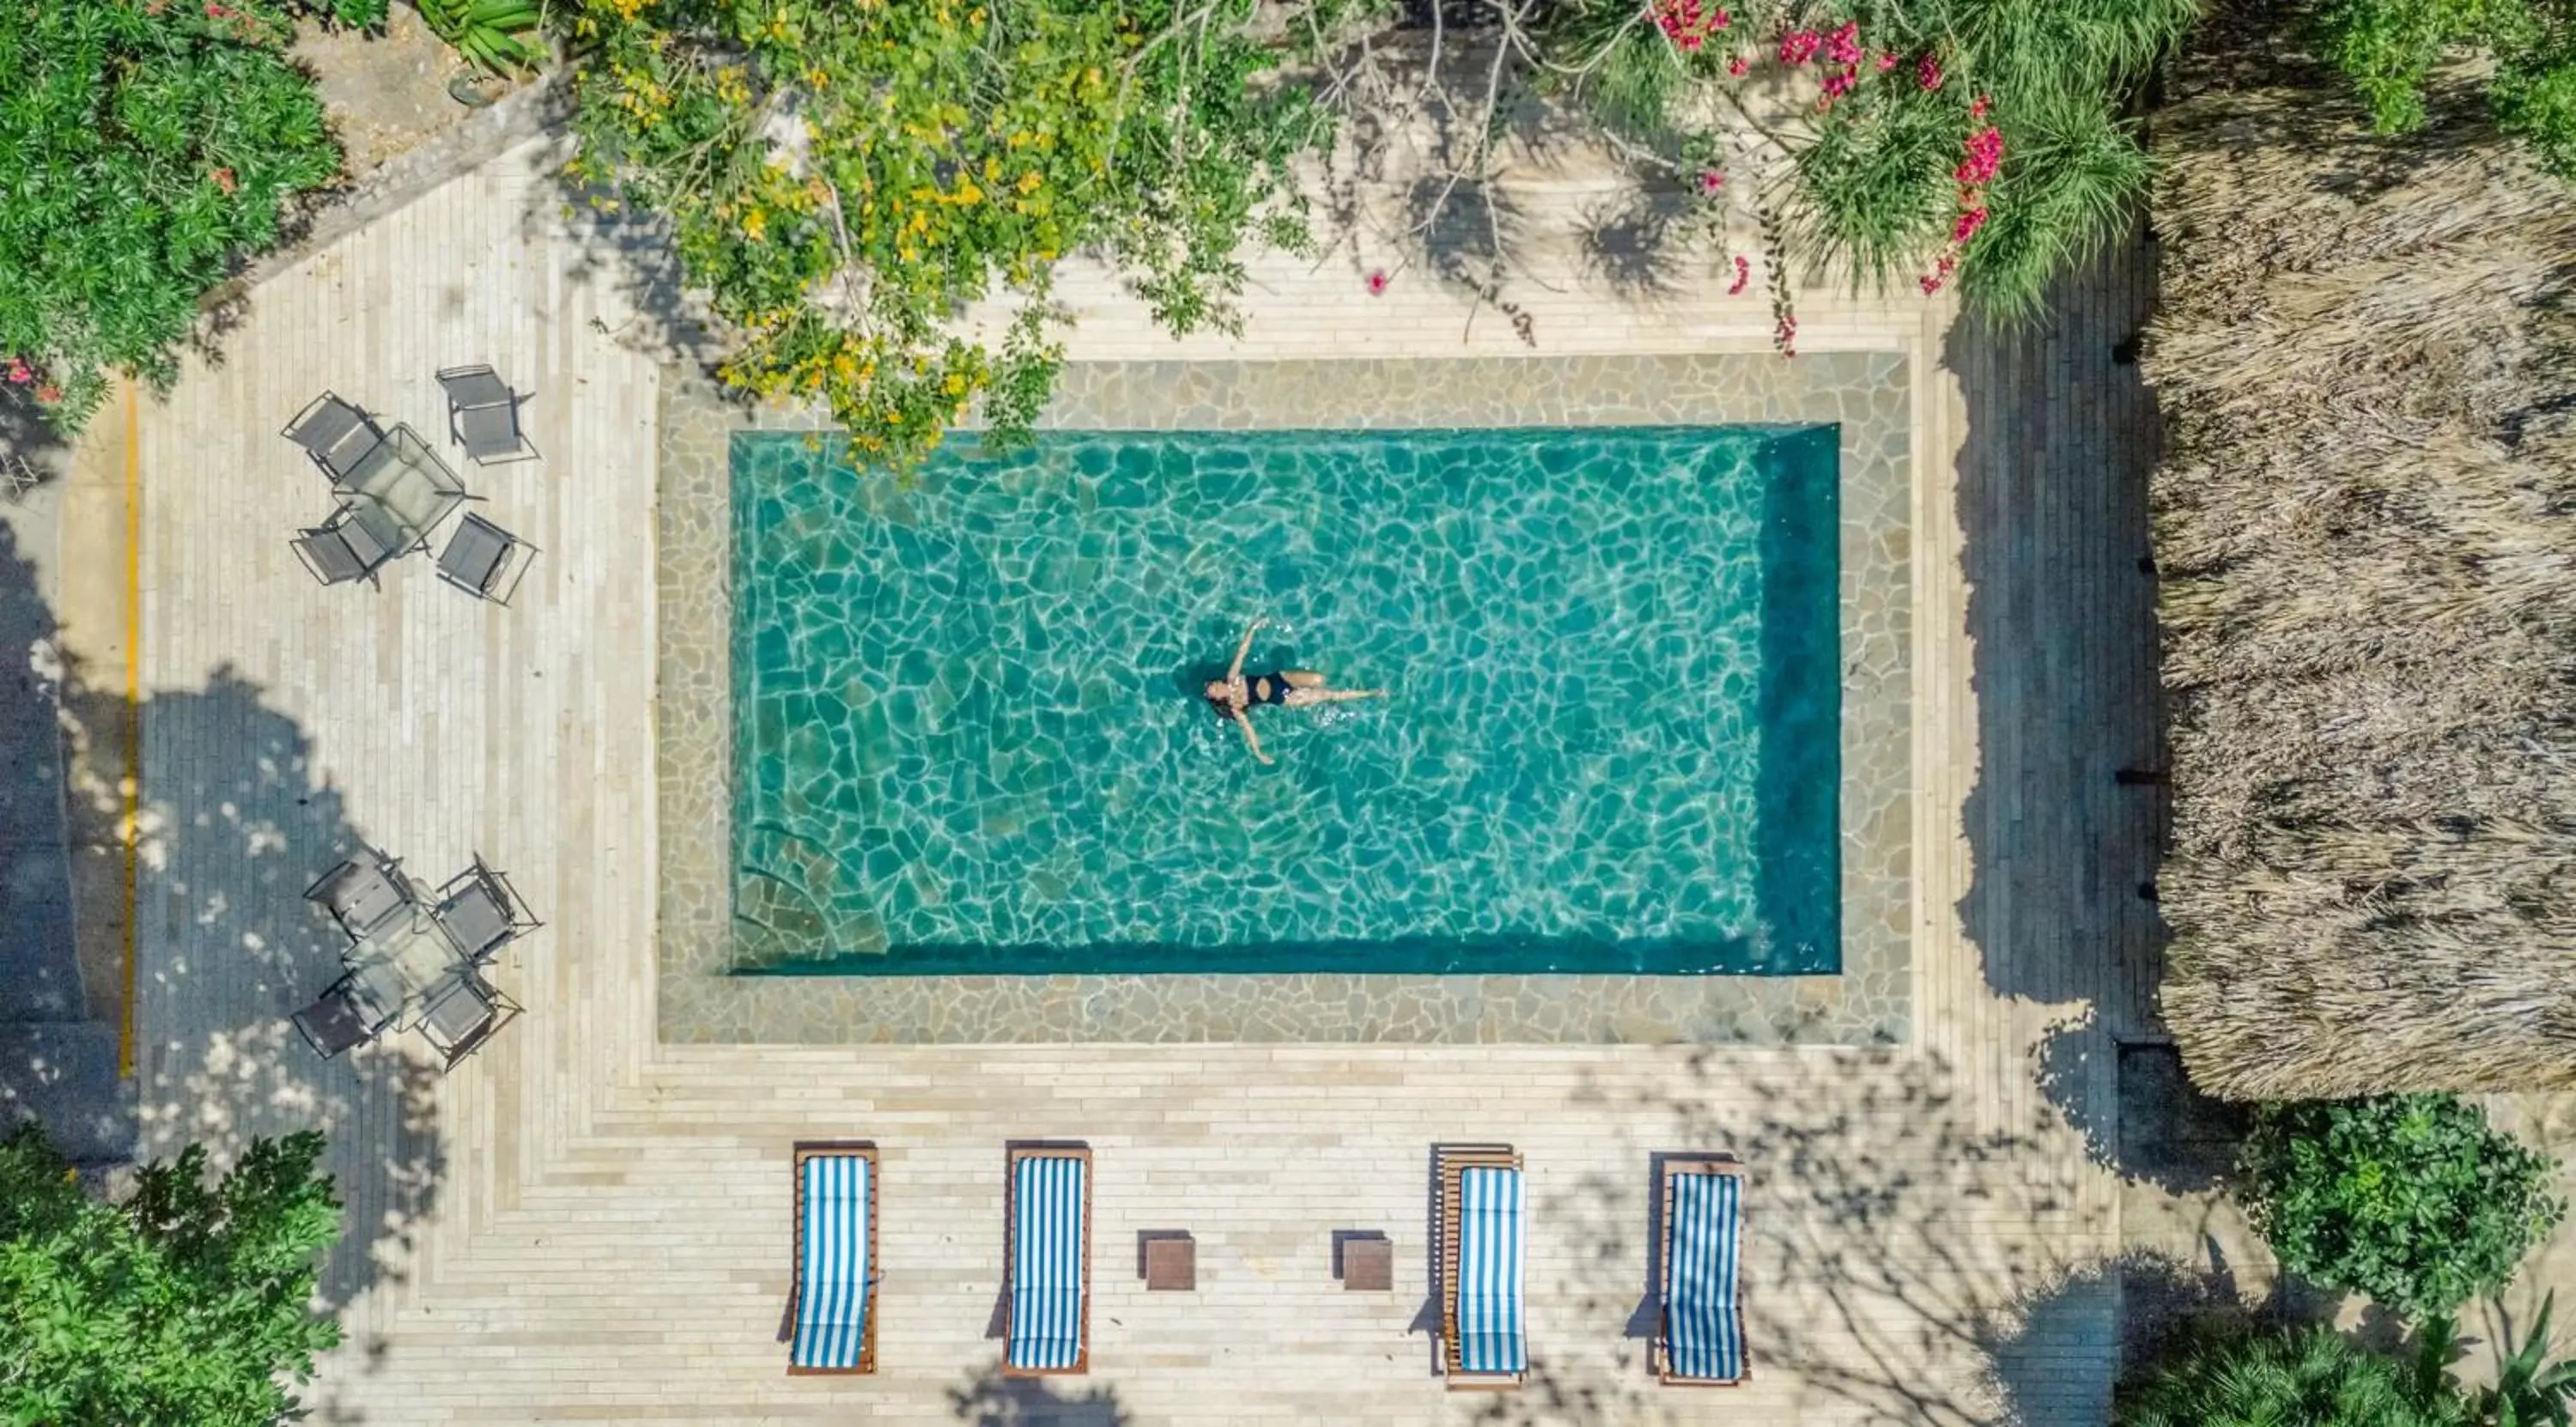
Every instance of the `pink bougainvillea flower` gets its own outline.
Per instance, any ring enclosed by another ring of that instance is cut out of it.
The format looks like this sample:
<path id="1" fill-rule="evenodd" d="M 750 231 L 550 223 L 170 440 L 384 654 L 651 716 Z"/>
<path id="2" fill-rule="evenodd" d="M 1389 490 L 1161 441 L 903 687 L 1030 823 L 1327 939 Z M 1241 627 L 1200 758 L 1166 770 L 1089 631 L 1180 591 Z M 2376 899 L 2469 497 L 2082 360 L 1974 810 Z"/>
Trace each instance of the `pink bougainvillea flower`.
<path id="1" fill-rule="evenodd" d="M 1893 70 L 1899 61 L 1897 55 L 1892 52 L 1882 52 L 1876 58 L 1875 64 L 1878 72 L 1885 73 Z"/>
<path id="2" fill-rule="evenodd" d="M 1823 37 L 1811 29 L 1786 33 L 1779 42 L 1778 56 L 1783 63 L 1793 66 L 1801 65 L 1814 58 L 1822 44 Z"/>
<path id="3" fill-rule="evenodd" d="M 1731 296 L 1740 295 L 1748 285 L 1750 273 L 1750 263 L 1746 257 L 1740 255 L 1733 257 L 1734 278 L 1727 290 L 1727 295 Z"/>
<path id="4" fill-rule="evenodd" d="M 1972 106 L 1971 115 L 1972 120 L 1981 121 L 1987 116 L 1991 103 L 1991 96 L 1981 95 L 1976 98 Z"/>
<path id="5" fill-rule="evenodd" d="M 1954 170 L 1954 179 L 1963 186 L 1978 186 L 1990 181 L 1998 171 L 2003 153 L 2003 140 L 1998 128 L 1989 126 L 1967 138 L 1963 145 L 1965 156 L 1962 163 Z"/>
<path id="6" fill-rule="evenodd" d="M 1954 225 L 1953 242 L 1964 244 L 1983 226 L 1988 216 L 1988 210 L 1982 206 L 1971 208 L 1960 214 Z"/>
<path id="7" fill-rule="evenodd" d="M 1709 170 L 1701 173 L 1698 180 L 1700 191 L 1705 195 L 1716 193 L 1725 183 L 1725 174 L 1715 170 Z"/>
<path id="8" fill-rule="evenodd" d="M 1859 41 L 1859 28 L 1856 21 L 1846 21 L 1843 25 L 1833 31 L 1827 39 L 1827 53 L 1832 62 L 1844 65 L 1856 65 L 1862 57 L 1862 48 Z"/>
<path id="9" fill-rule="evenodd" d="M 1848 65 L 1842 69 L 1827 75 L 1822 82 L 1823 94 L 1829 99 L 1842 97 L 1850 92 L 1856 83 L 1858 70 L 1856 65 Z"/>
<path id="10" fill-rule="evenodd" d="M 1749 71 L 1749 63 L 1743 56 L 1739 55 L 1730 59 L 1726 69 L 1731 77 L 1741 77 Z"/>
<path id="11" fill-rule="evenodd" d="M 1721 8 L 1715 12 L 1710 28 L 1717 29 L 1725 29 L 1731 25 L 1731 15 L 1728 10 Z"/>
<path id="12" fill-rule="evenodd" d="M 224 6 L 214 0 L 207 0 L 203 7 L 204 15 L 211 20 L 219 20 L 227 17 L 231 12 Z"/>
<path id="13" fill-rule="evenodd" d="M 1916 70 L 1919 88 L 1925 91 L 1934 91 L 1940 88 L 1944 80 L 1943 71 L 1936 57 L 1927 53 L 1919 59 Z"/>
<path id="14" fill-rule="evenodd" d="M 6 374 L 9 382 L 18 385 L 25 385 L 33 380 L 33 371 L 21 359 L 11 359 Z"/>
<path id="15" fill-rule="evenodd" d="M 1367 290 L 1373 296 L 1382 296 L 1390 284 L 1390 276 L 1382 270 L 1369 272 L 1366 279 Z"/>
<path id="16" fill-rule="evenodd" d="M 35 393 L 36 399 L 41 403 L 49 405 L 61 402 L 63 395 L 61 389 L 53 384 L 47 383 L 38 387 Z"/>

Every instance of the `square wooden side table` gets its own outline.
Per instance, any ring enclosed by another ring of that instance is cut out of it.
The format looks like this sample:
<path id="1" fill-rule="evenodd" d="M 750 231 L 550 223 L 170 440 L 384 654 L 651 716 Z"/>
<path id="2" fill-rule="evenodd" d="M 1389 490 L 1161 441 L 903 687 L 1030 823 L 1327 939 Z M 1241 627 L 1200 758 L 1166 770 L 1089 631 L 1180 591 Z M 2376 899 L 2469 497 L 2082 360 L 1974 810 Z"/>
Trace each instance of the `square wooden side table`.
<path id="1" fill-rule="evenodd" d="M 1392 1287 L 1393 1246 L 1389 1239 L 1382 1237 L 1350 1237 L 1341 1243 L 1342 1284 L 1346 1291 L 1389 1291 Z"/>
<path id="2" fill-rule="evenodd" d="M 1195 1240 L 1185 1233 L 1160 1235 L 1146 1238 L 1143 1245 L 1145 1287 L 1150 1291 L 1195 1291 Z"/>

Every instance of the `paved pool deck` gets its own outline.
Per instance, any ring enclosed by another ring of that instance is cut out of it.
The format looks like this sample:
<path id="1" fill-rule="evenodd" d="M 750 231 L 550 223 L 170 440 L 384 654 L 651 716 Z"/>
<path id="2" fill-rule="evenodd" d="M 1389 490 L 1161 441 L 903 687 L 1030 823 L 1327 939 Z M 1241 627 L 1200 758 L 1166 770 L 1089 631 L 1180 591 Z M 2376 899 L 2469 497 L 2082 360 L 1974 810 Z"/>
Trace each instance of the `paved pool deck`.
<path id="1" fill-rule="evenodd" d="M 686 955 L 669 903 L 676 857 L 710 830 L 711 777 L 673 788 L 664 751 L 698 732 L 686 689 L 722 681 L 676 630 L 717 613 L 668 596 L 679 528 L 713 513 L 672 500 L 662 457 L 688 397 L 668 373 L 685 325 L 646 233 L 567 213 L 542 146 L 518 148 L 258 283 L 220 345 L 132 416 L 136 543 L 97 500 L 94 548 L 131 553 L 141 645 L 135 1080 L 147 1151 L 322 1125 L 351 1226 L 324 1286 L 349 1335 L 306 1394 L 320 1421 L 350 1423 L 1944 1423 L 2102 1421 L 2118 1349 L 2120 1193 L 2101 1146 L 2114 1112 L 2112 1038 L 2141 1027 L 2153 821 L 2109 770 L 2154 753 L 2152 645 L 2125 495 L 2140 425 L 2110 351 L 2144 294 L 2133 249 L 2071 286 L 2050 329 L 1986 335 L 1919 297 L 1803 299 L 1800 357 L 1870 410 L 1902 411 L 1902 443 L 1865 451 L 1903 474 L 1905 606 L 1878 612 L 1901 645 L 1884 766 L 1905 768 L 1902 953 L 1837 986 L 1744 987 L 1732 1012 L 1485 987 L 1476 1005 L 1432 986 L 1417 1009 L 1314 999 L 1271 1037 L 1208 985 L 1189 1040 L 1145 1045 L 1094 1032 L 1170 1023 L 1182 1010 L 1046 986 L 963 1006 L 935 1025 L 858 1004 L 884 987 L 720 981 Z M 1073 270 L 1070 403 L 1160 400 L 1179 422 L 1280 362 L 1386 384 L 1443 363 L 1492 381 L 1491 417 L 1545 416 L 1551 380 L 1598 392 L 1643 369 L 1773 382 L 1768 302 L 1691 273 L 1651 289 L 1604 274 L 1554 222 L 1618 197 L 1603 165 L 1521 171 L 1529 279 L 1513 288 L 1534 346 L 1367 230 L 1327 261 L 1256 259 L 1243 336 L 1168 340 L 1105 275 Z M 406 559 L 376 589 L 315 586 L 285 541 L 329 512 L 327 488 L 276 430 L 324 387 L 439 435 L 436 368 L 487 360 L 524 391 L 541 463 L 462 469 L 487 515 L 542 550 L 513 608 L 479 605 Z M 508 951 L 494 975 L 528 1013 L 443 1079 L 409 1034 L 326 1064 L 286 1022 L 336 974 L 328 929 L 297 894 L 360 837 L 437 877 L 478 853 L 509 872 L 548 926 Z M 1449 1393 L 1431 1369 L 1425 1214 L 1433 1144 L 1509 1141 L 1529 1164 L 1531 1383 L 1507 1396 Z M 1731 1150 L 1749 1164 L 1751 1383 L 1722 1393 L 1658 1388 L 1646 1364 L 1650 1157 L 1678 1150 Z M 1091 1373 L 1037 1384 L 997 1376 L 1004 1145 L 1022 1139 L 1081 1139 L 1096 1153 Z M 786 1376 L 792 1146 L 855 1137 L 883 1153 L 879 1373 L 866 1379 Z M 1331 1278 L 1334 1236 L 1358 1230 L 1395 1241 L 1394 1292 L 1347 1293 Z M 1195 1234 L 1198 1290 L 1147 1294 L 1135 1272 L 1141 1233 Z M 119 666 L 100 658 L 74 680 L 115 706 Z"/>

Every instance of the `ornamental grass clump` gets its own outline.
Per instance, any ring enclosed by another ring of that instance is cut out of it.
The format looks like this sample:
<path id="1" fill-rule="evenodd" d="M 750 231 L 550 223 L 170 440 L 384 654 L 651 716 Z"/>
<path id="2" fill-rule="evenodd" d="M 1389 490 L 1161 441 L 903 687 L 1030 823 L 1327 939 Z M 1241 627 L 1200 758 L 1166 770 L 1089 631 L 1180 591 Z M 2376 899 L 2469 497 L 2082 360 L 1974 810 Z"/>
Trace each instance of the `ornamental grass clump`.
<path id="1" fill-rule="evenodd" d="M 2322 1284 L 2355 1292 L 2420 1319 L 2500 1291 L 2526 1252 L 2561 1218 L 2565 1205 L 2551 1194 L 2552 1161 L 2491 1127 L 2480 1108 L 2444 1094 L 2416 1094 L 2343 1101 L 2278 1103 L 2263 1105 L 2242 1151 L 2236 1193 L 2286 1269 Z"/>
<path id="2" fill-rule="evenodd" d="M 2149 166 L 2127 112 L 2137 90 L 2197 17 L 2197 0 L 2007 0 L 1962 10 L 1924 0 L 1857 0 L 1825 7 L 1799 0 L 1731 12 L 1726 44 L 1694 31 L 1689 44 L 1619 0 L 1567 0 L 1544 13 L 1538 25 L 1556 82 L 1614 130 L 1683 164 L 1713 164 L 1731 131 L 1758 130 L 1786 156 L 1785 175 L 1748 200 L 1771 213 L 1790 260 L 1817 263 L 1863 289 L 1913 281 L 1929 294 L 1956 281 L 1978 309 L 2011 318 L 2036 315 L 2048 281 L 2122 231 L 2143 199 Z M 1814 95 L 1803 113 L 1775 121 L 1760 101 L 1781 79 Z"/>
<path id="3" fill-rule="evenodd" d="M 2362 1347 L 2321 1326 L 2292 1331 L 2225 1331 L 2209 1325 L 2173 1345 L 2144 1371 L 2122 1381 L 2111 1419 L 2115 1427 L 2472 1427 L 2478 1421 L 2467 1399 L 2444 1375 Z"/>

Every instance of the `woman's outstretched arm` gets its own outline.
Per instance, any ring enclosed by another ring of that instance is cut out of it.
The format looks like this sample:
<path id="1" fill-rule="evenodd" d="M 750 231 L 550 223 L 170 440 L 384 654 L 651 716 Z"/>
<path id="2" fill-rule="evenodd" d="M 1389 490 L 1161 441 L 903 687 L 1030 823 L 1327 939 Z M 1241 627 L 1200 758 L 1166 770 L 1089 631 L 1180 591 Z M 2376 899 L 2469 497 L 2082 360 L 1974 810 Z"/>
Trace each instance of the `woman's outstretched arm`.
<path id="1" fill-rule="evenodd" d="M 1231 715 L 1241 731 L 1251 753 L 1260 762 L 1266 765 L 1274 764 L 1274 760 L 1263 751 L 1249 718 L 1242 713 L 1238 712 Z"/>
<path id="2" fill-rule="evenodd" d="M 1227 676 L 1229 680 L 1240 677 L 1250 648 L 1257 631 L 1267 623 L 1266 616 L 1255 619 L 1247 629 L 1235 654 Z M 1248 734 L 1249 728 L 1248 722 L 1245 726 Z"/>

